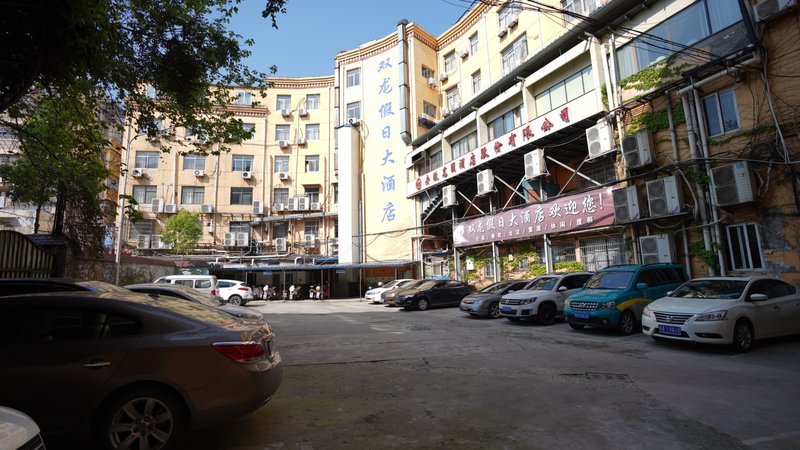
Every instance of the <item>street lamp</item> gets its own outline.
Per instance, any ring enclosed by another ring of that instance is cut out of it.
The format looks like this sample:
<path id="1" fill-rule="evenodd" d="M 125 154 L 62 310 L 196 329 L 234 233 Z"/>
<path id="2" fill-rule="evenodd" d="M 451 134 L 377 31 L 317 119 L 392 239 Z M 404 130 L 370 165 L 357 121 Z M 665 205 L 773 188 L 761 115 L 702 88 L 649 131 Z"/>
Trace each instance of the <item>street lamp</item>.
<path id="1" fill-rule="evenodd" d="M 122 180 L 118 194 L 117 232 L 115 246 L 115 284 L 119 285 L 120 272 L 123 236 L 123 229 L 125 213 L 125 200 L 124 196 L 126 192 L 128 173 L 130 148 L 133 140 L 140 136 L 146 135 L 146 133 L 140 132 L 133 133 L 133 127 L 129 125 L 127 130 L 128 134 L 126 145 L 123 150 L 124 171 L 121 171 Z"/>

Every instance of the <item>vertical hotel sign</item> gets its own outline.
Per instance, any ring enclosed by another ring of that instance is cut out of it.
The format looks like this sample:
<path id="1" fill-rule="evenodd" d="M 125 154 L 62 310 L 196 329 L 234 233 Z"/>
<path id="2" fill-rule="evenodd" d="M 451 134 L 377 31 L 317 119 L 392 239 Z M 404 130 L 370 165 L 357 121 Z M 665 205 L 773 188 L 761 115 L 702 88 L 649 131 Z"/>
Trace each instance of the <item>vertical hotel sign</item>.
<path id="1" fill-rule="evenodd" d="M 454 227 L 454 246 L 459 247 L 495 242 L 528 238 L 546 234 L 585 230 L 614 224 L 614 208 L 611 187 L 607 187 L 569 196 L 546 202 L 462 222 Z"/>

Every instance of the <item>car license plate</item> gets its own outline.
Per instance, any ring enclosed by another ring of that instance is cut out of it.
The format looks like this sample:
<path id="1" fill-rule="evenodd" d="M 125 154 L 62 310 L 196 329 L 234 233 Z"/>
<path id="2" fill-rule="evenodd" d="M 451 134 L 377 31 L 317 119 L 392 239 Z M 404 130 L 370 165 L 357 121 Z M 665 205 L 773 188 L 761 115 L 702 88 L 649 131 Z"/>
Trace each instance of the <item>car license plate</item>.
<path id="1" fill-rule="evenodd" d="M 576 318 L 581 319 L 589 319 L 590 316 L 589 313 L 583 312 L 576 312 L 575 315 Z"/>
<path id="2" fill-rule="evenodd" d="M 676 326 L 661 325 L 660 324 L 658 328 L 660 333 L 680 336 L 681 334 L 681 328 Z"/>
<path id="3" fill-rule="evenodd" d="M 506 306 L 502 306 L 500 309 L 501 312 L 509 313 L 513 313 L 514 310 L 511 308 Z"/>

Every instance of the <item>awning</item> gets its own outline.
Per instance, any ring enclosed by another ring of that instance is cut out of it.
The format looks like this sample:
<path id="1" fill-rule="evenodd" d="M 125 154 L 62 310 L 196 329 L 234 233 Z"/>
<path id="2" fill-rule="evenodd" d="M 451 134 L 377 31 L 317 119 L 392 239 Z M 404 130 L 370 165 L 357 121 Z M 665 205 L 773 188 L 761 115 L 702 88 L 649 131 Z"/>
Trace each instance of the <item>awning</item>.
<path id="1" fill-rule="evenodd" d="M 251 222 L 252 225 L 256 225 L 260 223 L 304 219 L 312 219 L 328 217 L 337 217 L 339 212 L 314 212 L 316 213 L 300 214 L 291 214 L 279 216 L 273 216 L 261 217 Z"/>
<path id="2" fill-rule="evenodd" d="M 345 263 L 341 264 L 337 263 L 325 264 L 297 264 L 275 265 L 265 265 L 234 267 L 213 267 L 208 269 L 210 273 L 226 271 L 241 271 L 260 272 L 269 271 L 273 272 L 288 271 L 303 271 L 314 270 L 337 269 L 358 269 L 371 268 L 394 267 L 401 267 L 410 265 L 419 264 L 419 261 L 411 260 L 400 260 L 398 261 L 383 261 L 363 263 Z"/>

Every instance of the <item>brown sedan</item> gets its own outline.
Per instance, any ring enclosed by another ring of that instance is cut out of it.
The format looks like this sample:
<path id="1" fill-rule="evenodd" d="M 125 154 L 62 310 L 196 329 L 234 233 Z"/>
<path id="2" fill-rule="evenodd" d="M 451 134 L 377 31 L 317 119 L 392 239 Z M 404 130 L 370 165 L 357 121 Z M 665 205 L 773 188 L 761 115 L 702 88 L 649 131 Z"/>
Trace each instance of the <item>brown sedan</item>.
<path id="1" fill-rule="evenodd" d="M 241 319 L 211 307 L 168 297 L 155 299 L 146 295 L 79 292 L 62 292 L 0 298 L 0 404 L 23 411 L 37 422 L 50 442 L 77 439 L 68 445 L 97 448 L 172 448 L 190 430 L 250 413 L 269 401 L 280 385 L 282 378 L 281 358 L 273 342 L 274 333 L 265 321 Z"/>

